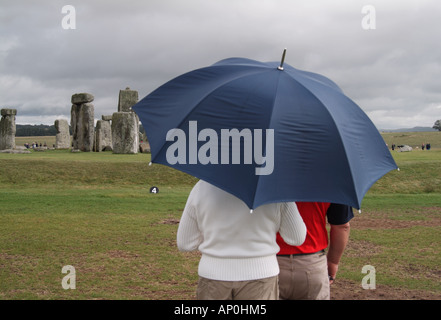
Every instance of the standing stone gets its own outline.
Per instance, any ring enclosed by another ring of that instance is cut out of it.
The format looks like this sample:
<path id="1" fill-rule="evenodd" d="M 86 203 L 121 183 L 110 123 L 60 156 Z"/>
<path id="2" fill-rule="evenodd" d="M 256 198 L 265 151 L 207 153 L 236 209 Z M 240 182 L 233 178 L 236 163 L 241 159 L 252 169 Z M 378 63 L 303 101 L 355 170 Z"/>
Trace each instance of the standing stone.
<path id="1" fill-rule="evenodd" d="M 73 104 L 71 110 L 71 118 L 72 138 L 72 149 L 75 150 L 79 150 L 78 141 L 77 125 L 78 117 L 80 106 L 78 105 Z"/>
<path id="2" fill-rule="evenodd" d="M 71 121 L 72 133 L 73 149 L 77 149 L 85 152 L 93 151 L 94 141 L 94 107 L 92 103 L 94 96 L 88 93 L 80 93 L 73 95 L 71 100 L 73 104 L 71 110 Z"/>
<path id="3" fill-rule="evenodd" d="M 67 149 L 71 147 L 71 139 L 69 131 L 69 126 L 67 120 L 63 119 L 56 119 L 54 123 L 55 128 L 57 132 L 56 135 L 55 149 Z"/>
<path id="4" fill-rule="evenodd" d="M 138 118 L 134 112 L 114 112 L 112 118 L 112 123 L 111 127 L 112 131 L 113 153 L 124 154 L 128 153 L 133 154 L 138 153 L 139 145 L 139 122 Z"/>
<path id="5" fill-rule="evenodd" d="M 94 96 L 92 94 L 86 93 L 78 93 L 71 96 L 71 103 L 73 104 L 80 105 L 84 103 L 88 103 L 93 101 L 94 100 Z"/>
<path id="6" fill-rule="evenodd" d="M 17 111 L 16 109 L 3 109 L 1 110 L 0 131 L 0 150 L 15 149 L 15 143 L 16 123 L 15 123 Z"/>
<path id="7" fill-rule="evenodd" d="M 94 131 L 94 105 L 90 103 L 83 103 L 80 107 L 77 125 L 79 149 L 82 151 L 93 151 Z"/>
<path id="8" fill-rule="evenodd" d="M 132 112 L 131 107 L 137 103 L 138 101 L 138 93 L 136 90 L 132 90 L 128 87 L 124 90 L 120 90 L 119 94 L 118 111 L 119 112 Z"/>
<path id="9" fill-rule="evenodd" d="M 95 139 L 96 137 L 96 146 L 95 150 L 98 152 L 105 151 L 109 150 L 109 151 L 113 149 L 112 142 L 112 133 L 110 121 L 104 120 L 98 120 L 96 126 Z"/>
<path id="10" fill-rule="evenodd" d="M 118 111 L 112 115 L 112 137 L 113 153 L 137 153 L 139 149 L 139 117 L 132 111 L 131 107 L 138 102 L 138 92 L 127 87 L 125 90 L 120 90 L 119 94 Z"/>

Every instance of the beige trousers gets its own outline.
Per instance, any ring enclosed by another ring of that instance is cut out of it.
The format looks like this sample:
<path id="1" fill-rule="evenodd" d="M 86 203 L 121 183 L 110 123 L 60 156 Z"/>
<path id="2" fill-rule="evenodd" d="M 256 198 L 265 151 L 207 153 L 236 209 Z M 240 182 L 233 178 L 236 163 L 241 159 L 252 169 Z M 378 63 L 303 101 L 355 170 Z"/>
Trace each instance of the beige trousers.
<path id="1" fill-rule="evenodd" d="M 278 300 L 279 296 L 278 281 L 278 276 L 271 277 L 262 279 L 245 281 L 223 281 L 213 280 L 201 277 L 199 277 L 197 292 L 197 299 L 200 300 Z"/>
<path id="2" fill-rule="evenodd" d="M 314 254 L 306 255 L 277 256 L 280 269 L 279 280 L 280 300 L 330 300 L 330 290 L 327 266 L 327 261 L 326 254 L 323 252 Z"/>

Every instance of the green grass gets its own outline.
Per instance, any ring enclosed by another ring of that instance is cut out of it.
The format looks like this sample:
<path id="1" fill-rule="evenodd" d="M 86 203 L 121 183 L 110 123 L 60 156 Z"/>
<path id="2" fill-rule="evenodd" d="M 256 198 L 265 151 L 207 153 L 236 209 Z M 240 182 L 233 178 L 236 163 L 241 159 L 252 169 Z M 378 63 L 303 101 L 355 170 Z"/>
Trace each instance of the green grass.
<path id="1" fill-rule="evenodd" d="M 441 297 L 441 243 L 441 150 L 435 149 L 428 151 L 396 152 L 392 153 L 401 171 L 391 171 L 378 181 L 368 192 L 362 203 L 362 214 L 356 214 L 354 223 L 372 221 L 373 226 L 364 228 L 351 228 L 350 244 L 343 257 L 339 276 L 360 283 L 364 275 L 360 271 L 363 266 L 369 264 L 376 267 L 377 284 L 408 290 L 418 290 L 435 292 L 438 298 Z"/>
<path id="2" fill-rule="evenodd" d="M 441 193 L 441 176 L 440 172 L 441 150 L 432 150 L 427 152 L 423 151 L 415 152 L 394 152 L 393 155 L 400 170 L 395 170 L 390 172 L 374 184 L 368 193 L 373 194 L 394 194 L 398 193 L 405 194 L 412 194 Z"/>
<path id="3" fill-rule="evenodd" d="M 437 148 L 437 149 L 441 148 L 441 131 L 433 131 L 429 132 L 386 132 L 382 133 L 383 138 L 390 147 L 394 143 L 397 145 L 408 145 L 416 149 L 417 147 L 421 149 L 422 144 L 430 143 L 432 148 Z"/>
<path id="4" fill-rule="evenodd" d="M 198 253 L 180 253 L 176 247 L 177 225 L 189 192 L 196 181 L 193 177 L 161 165 L 148 166 L 150 154 L 116 155 L 110 152 L 96 153 L 72 153 L 67 150 L 49 151 L 26 154 L 0 154 L 0 299 L 193 299 L 197 281 Z M 371 188 L 362 203 L 362 213 L 355 216 L 349 245 L 340 265 L 339 278 L 361 283 L 363 265 L 370 264 L 377 269 L 377 284 L 403 289 L 431 291 L 441 295 L 440 275 L 441 237 L 440 229 L 441 197 L 440 174 L 441 150 L 435 149 L 428 152 L 392 153 L 401 169 L 388 173 Z M 76 268 L 76 290 L 64 290 L 61 285 L 64 275 L 61 271 L 66 264 Z M 363 223 L 380 222 L 378 227 L 363 227 Z M 159 194 L 149 194 L 151 185 L 159 188 Z"/>
<path id="5" fill-rule="evenodd" d="M 441 226 L 424 226 L 411 224 L 403 228 L 351 230 L 351 244 L 346 252 L 341 264 L 340 277 L 345 277 L 359 283 L 364 275 L 360 273 L 362 266 L 367 264 L 375 266 L 377 273 L 377 283 L 388 286 L 437 292 L 439 297 L 441 292 L 440 271 L 441 260 L 439 239 L 441 239 Z M 393 221 L 382 221 L 391 225 L 396 225 Z"/>
<path id="6" fill-rule="evenodd" d="M 38 144 L 42 143 L 43 145 L 45 142 L 48 147 L 52 147 L 55 143 L 56 139 L 55 140 L 55 136 L 43 136 L 25 137 L 21 137 L 21 136 L 15 138 L 16 146 L 24 146 L 25 143 L 29 143 L 31 146 L 33 142 L 37 142 Z"/>
<path id="7" fill-rule="evenodd" d="M 197 259 L 190 259 L 177 251 L 175 241 L 177 224 L 190 189 L 197 179 L 161 165 L 148 166 L 149 155 L 115 155 L 110 152 L 100 153 L 73 153 L 59 150 L 16 155 L 0 153 L 0 299 L 177 299 L 188 298 L 193 295 L 196 276 Z M 63 265 L 74 265 L 77 276 L 77 290 L 64 290 L 60 284 L 64 276 L 61 272 Z M 148 193 L 152 185 L 159 187 L 159 194 Z M 167 270 L 175 266 L 174 270 Z"/>

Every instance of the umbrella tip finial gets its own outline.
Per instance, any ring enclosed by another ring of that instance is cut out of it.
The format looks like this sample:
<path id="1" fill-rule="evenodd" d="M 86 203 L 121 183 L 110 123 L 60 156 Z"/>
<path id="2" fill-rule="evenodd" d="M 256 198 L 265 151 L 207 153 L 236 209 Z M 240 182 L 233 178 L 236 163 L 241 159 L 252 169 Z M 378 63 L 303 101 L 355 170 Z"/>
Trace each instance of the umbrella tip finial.
<path id="1" fill-rule="evenodd" d="M 284 69 L 283 66 L 285 58 L 286 52 L 286 47 L 283 52 L 281 62 L 277 69 L 279 70 L 283 70 Z"/>
<path id="2" fill-rule="evenodd" d="M 152 162 L 149 162 L 149 166 L 153 165 L 152 164 Z"/>
<path id="3" fill-rule="evenodd" d="M 253 209 L 251 209 L 250 212 L 251 215 L 253 213 Z"/>

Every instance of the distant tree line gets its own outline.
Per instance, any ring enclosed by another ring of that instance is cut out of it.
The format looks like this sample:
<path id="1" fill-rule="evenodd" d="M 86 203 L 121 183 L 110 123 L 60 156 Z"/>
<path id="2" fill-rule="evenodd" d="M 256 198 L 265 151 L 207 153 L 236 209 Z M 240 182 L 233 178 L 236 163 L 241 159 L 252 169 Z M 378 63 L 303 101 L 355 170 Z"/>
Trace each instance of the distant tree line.
<path id="1" fill-rule="evenodd" d="M 57 132 L 54 125 L 42 125 L 44 124 L 36 125 L 23 125 L 17 124 L 16 127 L 16 136 L 55 136 Z"/>
<path id="2" fill-rule="evenodd" d="M 36 125 L 23 125 L 17 124 L 16 127 L 16 136 L 55 136 L 57 132 L 54 125 L 42 125 L 44 124 Z M 141 124 L 140 126 L 140 132 L 144 134 L 144 130 Z M 70 134 L 72 134 L 72 131 L 70 126 L 69 125 Z"/>

